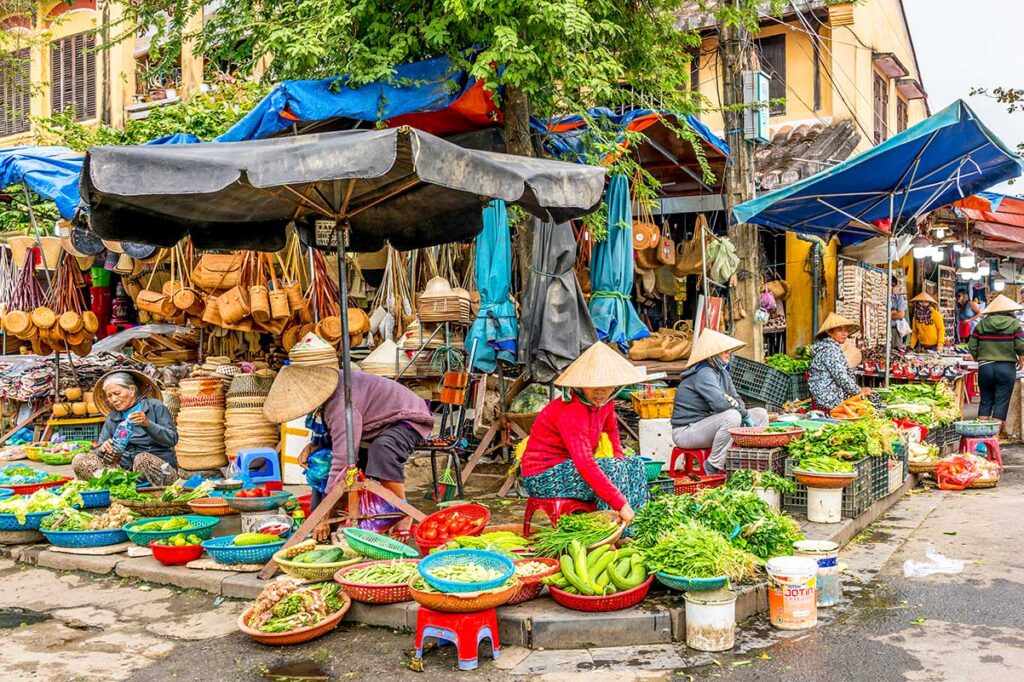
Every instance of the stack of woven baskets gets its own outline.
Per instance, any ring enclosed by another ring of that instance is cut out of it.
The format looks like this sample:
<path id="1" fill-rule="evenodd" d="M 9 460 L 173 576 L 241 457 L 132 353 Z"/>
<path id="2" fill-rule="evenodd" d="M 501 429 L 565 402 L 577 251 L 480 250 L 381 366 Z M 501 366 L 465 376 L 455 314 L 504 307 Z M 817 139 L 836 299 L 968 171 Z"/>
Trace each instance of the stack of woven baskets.
<path id="1" fill-rule="evenodd" d="M 275 447 L 279 440 L 279 426 L 263 418 L 263 405 L 269 392 L 276 373 L 265 368 L 255 372 L 236 375 L 233 379 L 227 394 L 226 403 L 224 440 L 227 454 L 233 458 L 241 449 L 259 447 Z"/>
<path id="2" fill-rule="evenodd" d="M 200 471 L 220 468 L 228 464 L 225 452 L 225 387 L 221 378 L 215 376 L 183 378 L 179 383 L 180 410 L 177 417 L 178 441 L 176 452 L 179 468 L 190 471 Z"/>
<path id="3" fill-rule="evenodd" d="M 472 304 L 469 292 L 464 289 L 458 288 L 453 289 L 448 281 L 441 277 L 434 277 L 427 284 L 423 293 L 419 295 L 417 310 L 419 319 L 423 322 L 442 322 L 449 321 L 469 323 L 473 320 Z"/>

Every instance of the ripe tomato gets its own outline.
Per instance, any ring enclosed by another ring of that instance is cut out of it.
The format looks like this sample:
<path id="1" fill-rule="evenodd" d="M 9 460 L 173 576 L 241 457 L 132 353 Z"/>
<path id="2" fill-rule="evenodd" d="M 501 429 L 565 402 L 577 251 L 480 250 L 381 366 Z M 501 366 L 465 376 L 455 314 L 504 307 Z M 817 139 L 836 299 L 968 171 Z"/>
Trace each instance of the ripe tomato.
<path id="1" fill-rule="evenodd" d="M 421 533 L 421 535 L 425 540 L 432 541 L 437 539 L 438 534 L 435 528 L 426 527 Z"/>

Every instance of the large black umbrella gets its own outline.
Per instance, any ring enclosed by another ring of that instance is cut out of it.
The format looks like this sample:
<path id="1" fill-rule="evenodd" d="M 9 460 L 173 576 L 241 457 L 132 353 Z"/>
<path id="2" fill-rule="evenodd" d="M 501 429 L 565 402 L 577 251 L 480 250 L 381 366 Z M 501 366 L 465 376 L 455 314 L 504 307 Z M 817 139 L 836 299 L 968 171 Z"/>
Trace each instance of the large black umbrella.
<path id="1" fill-rule="evenodd" d="M 482 229 L 482 205 L 491 199 L 502 199 L 542 219 L 562 221 L 588 213 L 599 202 L 604 180 L 603 168 L 468 149 L 423 132 L 404 128 L 367 131 L 348 131 L 232 143 L 93 147 L 87 154 L 81 179 L 81 194 L 89 202 L 92 227 L 103 238 L 137 241 L 168 247 L 189 234 L 198 249 L 242 249 L 277 250 L 284 247 L 287 224 L 295 220 L 303 232 L 311 228 L 311 218 L 329 218 L 348 228 L 352 251 L 377 251 L 386 240 L 401 250 L 471 239 Z"/>
<path id="2" fill-rule="evenodd" d="M 551 381 L 586 349 L 598 341 L 597 334 L 575 273 L 576 245 L 571 227 L 566 223 L 534 221 L 533 265 L 522 300 L 522 310 L 518 349 L 519 362 L 526 364 L 532 376 L 541 383 Z"/>
<path id="3" fill-rule="evenodd" d="M 402 128 L 371 131 L 348 131 L 232 143 L 91 148 L 86 156 L 81 181 L 81 195 L 88 202 L 92 228 L 103 238 L 122 239 L 169 247 L 188 234 L 198 249 L 244 249 L 277 250 L 284 247 L 287 227 L 294 220 L 301 230 L 315 227 L 317 239 L 305 241 L 324 245 L 321 230 L 342 236 L 332 241 L 337 248 L 339 269 L 344 267 L 346 249 L 377 250 L 385 241 L 402 250 L 473 238 L 482 229 L 482 207 L 491 199 L 501 199 L 545 220 L 563 221 L 589 213 L 600 201 L 606 172 L 603 168 L 468 149 L 417 130 Z M 347 315 L 342 315 L 342 358 L 348 465 L 355 468 L 356 458 L 350 390 L 351 367 Z M 375 483 L 366 486 L 403 510 L 417 512 Z M 328 510 L 349 486 L 338 486 L 324 502 Z M 340 302 L 347 301 L 346 275 L 339 273 Z M 306 524 L 318 523 L 324 515 L 318 507 Z"/>

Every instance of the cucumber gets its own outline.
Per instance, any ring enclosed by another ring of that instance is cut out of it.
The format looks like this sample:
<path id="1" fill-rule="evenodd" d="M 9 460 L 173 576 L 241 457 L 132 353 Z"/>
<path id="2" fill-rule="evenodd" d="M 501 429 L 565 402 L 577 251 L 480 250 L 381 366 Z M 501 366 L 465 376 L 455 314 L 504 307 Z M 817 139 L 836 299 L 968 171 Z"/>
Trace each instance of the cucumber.
<path id="1" fill-rule="evenodd" d="M 587 555 L 587 562 L 588 570 L 591 574 L 596 575 L 593 569 L 597 562 L 609 551 L 609 545 L 603 545 Z"/>
<path id="2" fill-rule="evenodd" d="M 568 555 L 564 555 L 560 558 L 560 562 L 562 569 L 562 573 L 569 585 L 579 591 L 580 594 L 588 595 L 592 595 L 593 591 L 587 583 L 581 580 L 575 572 L 572 559 Z"/>

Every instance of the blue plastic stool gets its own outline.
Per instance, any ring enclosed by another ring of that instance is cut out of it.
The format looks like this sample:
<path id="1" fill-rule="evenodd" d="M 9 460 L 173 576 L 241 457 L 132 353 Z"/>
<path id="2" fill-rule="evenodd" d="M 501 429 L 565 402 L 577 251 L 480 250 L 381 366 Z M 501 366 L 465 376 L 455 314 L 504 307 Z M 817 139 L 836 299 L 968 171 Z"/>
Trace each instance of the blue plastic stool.
<path id="1" fill-rule="evenodd" d="M 283 485 L 280 464 L 277 452 L 273 448 L 266 447 L 239 449 L 235 462 L 242 477 L 247 475 L 250 481 L 257 485 L 261 484 L 269 490 L 283 490 Z M 253 464 L 258 464 L 259 468 L 255 472 L 252 469 Z"/>
<path id="2" fill-rule="evenodd" d="M 455 643 L 458 653 L 458 668 L 464 671 L 473 670 L 478 667 L 478 650 L 480 642 L 484 639 L 491 640 L 492 658 L 497 659 L 500 653 L 496 612 L 494 608 L 468 613 L 442 613 L 422 606 L 418 608 L 415 640 L 416 658 L 422 659 L 423 642 L 426 637 L 436 637 L 441 645 L 447 642 Z"/>

